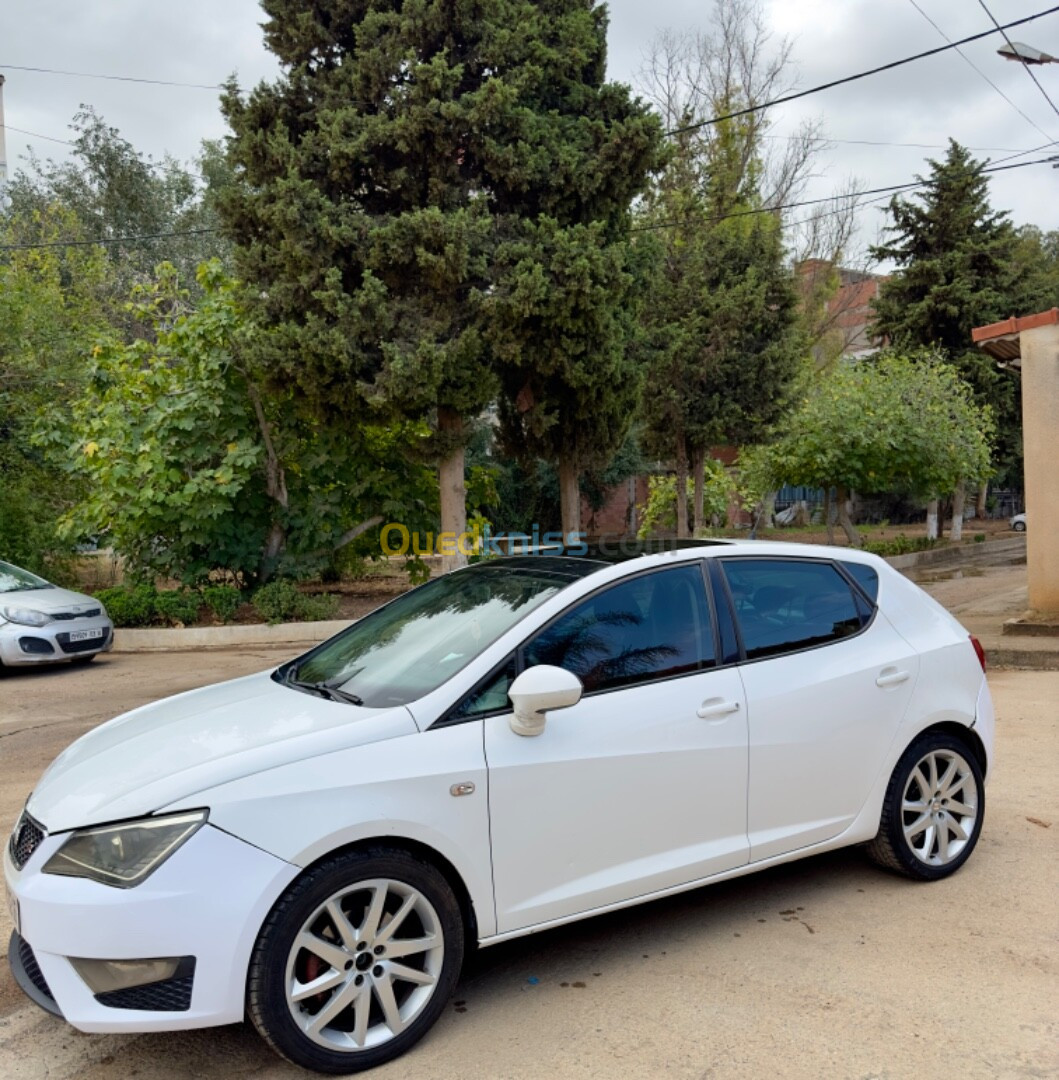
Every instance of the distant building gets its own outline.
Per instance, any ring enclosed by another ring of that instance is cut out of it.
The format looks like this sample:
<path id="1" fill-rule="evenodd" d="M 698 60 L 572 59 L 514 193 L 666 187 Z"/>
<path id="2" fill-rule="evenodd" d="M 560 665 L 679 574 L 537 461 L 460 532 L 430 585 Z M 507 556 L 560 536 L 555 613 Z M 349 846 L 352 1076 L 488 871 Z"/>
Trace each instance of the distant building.
<path id="1" fill-rule="evenodd" d="M 830 290 L 832 274 L 838 274 L 838 287 L 826 300 L 817 314 L 815 330 L 817 339 L 814 354 L 818 363 L 824 364 L 838 357 L 853 361 L 872 355 L 881 347 L 881 342 L 871 337 L 869 327 L 872 320 L 871 303 L 878 293 L 885 276 L 840 267 L 835 269 L 827 260 L 811 259 L 798 264 L 797 272 L 804 303 L 812 303 L 814 295 Z"/>

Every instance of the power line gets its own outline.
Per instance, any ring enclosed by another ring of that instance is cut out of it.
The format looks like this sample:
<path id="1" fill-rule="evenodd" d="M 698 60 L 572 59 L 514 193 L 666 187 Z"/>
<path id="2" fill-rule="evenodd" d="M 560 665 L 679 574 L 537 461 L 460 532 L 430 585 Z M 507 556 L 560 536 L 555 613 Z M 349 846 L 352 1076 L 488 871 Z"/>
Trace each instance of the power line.
<path id="1" fill-rule="evenodd" d="M 938 150 L 948 149 L 948 144 L 929 144 L 910 142 L 902 142 L 850 139 L 822 136 L 807 136 L 808 141 L 832 143 L 844 145 L 855 145 Z M 979 153 L 1012 153 L 1016 152 L 1012 148 L 990 147 L 975 147 L 967 146 L 968 150 Z M 795 135 L 771 134 L 761 133 L 757 136 L 764 139 L 777 140 L 797 141 L 806 137 Z M 1048 145 L 1051 145 L 1051 138 L 1046 132 L 1042 132 L 1050 141 Z M 1032 150 L 1026 150 L 1021 153 L 1035 152 Z"/>
<path id="2" fill-rule="evenodd" d="M 129 246 L 136 246 L 145 242 L 163 239 L 183 238 L 201 235 L 214 234 L 221 231 L 216 228 L 201 228 L 189 230 L 116 237 L 92 240 L 66 240 L 32 243 L 8 244 L 0 245 L 0 251 L 8 251 L 31 250 L 76 247 L 86 247 L 116 244 L 123 244 Z"/>
<path id="3" fill-rule="evenodd" d="M 884 195 L 931 186 L 935 180 L 920 180 L 902 184 L 837 194 L 825 197 L 782 204 L 735 211 L 708 219 L 696 219 L 688 218 L 633 227 L 632 232 L 657 231 L 695 222 L 714 224 L 732 219 L 765 214 L 774 214 L 786 210 L 835 202 L 839 200 L 856 199 L 872 195 Z M 1011 164 L 996 164 L 977 170 L 978 175 L 1028 167 L 1043 164 L 1056 164 L 1057 157 L 1050 157 L 1034 161 Z"/>
<path id="4" fill-rule="evenodd" d="M 1028 64 L 1020 61 L 1022 66 L 1040 91 L 1054 112 L 1059 116 L 1059 109 L 1035 75 Z M 1001 27 L 983 0 L 979 0 L 980 5 L 998 30 L 1003 34 L 1005 41 L 1011 50 L 1018 56 L 1018 52 L 1006 32 L 1008 26 Z"/>
<path id="5" fill-rule="evenodd" d="M 0 124 L 0 126 L 6 129 L 32 138 L 44 140 L 69 146 L 77 146 L 74 142 L 30 131 L 6 124 Z"/>
<path id="6" fill-rule="evenodd" d="M 695 131 L 714 124 L 752 114 L 771 107 L 806 97 L 813 94 L 903 66 L 913 62 L 943 53 L 960 46 L 992 36 L 998 32 L 1028 23 L 1059 11 L 1059 5 L 1000 27 L 998 23 L 995 29 L 984 31 L 945 45 L 929 50 L 858 73 L 840 78 L 808 89 L 791 93 L 769 101 L 754 105 L 722 115 L 667 131 L 666 135 L 671 136 Z"/>
<path id="7" fill-rule="evenodd" d="M 961 49 L 957 48 L 956 51 L 965 62 L 1009 105 L 1028 123 L 1046 138 L 1051 139 L 1051 135 L 1041 127 L 1031 118 L 986 75 Z M 911 4 L 919 13 L 946 41 L 951 43 L 951 39 L 920 5 L 916 0 L 910 0 Z"/>
<path id="8" fill-rule="evenodd" d="M 224 86 L 217 84 L 203 84 L 118 75 L 114 74 L 91 73 L 8 64 L 0 64 L 0 69 L 16 70 L 35 73 L 42 73 L 65 76 L 89 78 L 164 86 L 192 88 L 210 90 L 223 90 Z"/>

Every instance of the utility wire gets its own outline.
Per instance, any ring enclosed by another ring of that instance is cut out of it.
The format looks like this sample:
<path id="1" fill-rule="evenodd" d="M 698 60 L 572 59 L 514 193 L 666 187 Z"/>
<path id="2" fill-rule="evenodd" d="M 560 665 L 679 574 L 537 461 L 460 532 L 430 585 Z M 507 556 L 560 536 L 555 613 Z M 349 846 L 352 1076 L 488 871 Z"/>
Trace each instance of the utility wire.
<path id="1" fill-rule="evenodd" d="M 1059 108 L 1049 95 L 1028 64 L 1020 60 L 1021 65 L 1033 81 L 1057 116 L 1059 116 Z M 980 5 L 993 23 L 997 30 L 1003 34 L 1005 41 L 1011 50 L 1018 56 L 1018 52 L 1006 32 L 1010 25 L 1001 27 L 983 0 L 979 0 Z"/>
<path id="2" fill-rule="evenodd" d="M 1053 137 L 1023 111 L 1005 92 L 960 49 L 956 47 L 956 51 L 965 62 L 1009 105 L 1028 123 L 1046 138 L 1050 139 Z M 919 13 L 941 36 L 945 40 L 951 43 L 951 39 L 916 0 L 910 0 L 911 4 Z"/>
<path id="3" fill-rule="evenodd" d="M 804 137 L 813 142 L 833 143 L 843 145 L 853 145 L 941 150 L 947 149 L 949 144 L 928 144 L 909 142 L 902 142 L 850 139 L 845 139 L 823 135 L 815 135 L 807 136 L 759 133 L 757 137 L 772 140 L 801 141 Z M 989 147 L 974 147 L 968 146 L 968 150 L 979 153 L 1014 153 L 1013 148 Z M 1042 132 L 1046 138 L 1052 139 L 1046 132 Z M 1033 150 L 1022 151 L 1029 154 Z"/>
<path id="4" fill-rule="evenodd" d="M 216 84 L 203 84 L 117 75 L 113 74 L 90 73 L 10 64 L 0 64 L 0 69 L 16 70 L 28 72 L 87 78 L 176 87 L 192 88 L 210 90 L 222 90 L 223 86 Z"/>
<path id="5" fill-rule="evenodd" d="M 12 251 L 95 246 L 117 244 L 124 244 L 130 246 L 139 246 L 143 243 L 161 239 L 185 238 L 195 236 L 219 233 L 220 229 L 215 228 L 196 229 L 129 236 L 123 236 L 92 240 L 66 240 L 32 243 L 8 244 L 0 245 L 0 251 Z"/>
<path id="6" fill-rule="evenodd" d="M 980 32 L 957 41 L 864 71 L 754 105 L 730 113 L 676 128 L 664 133 L 669 136 L 692 132 L 714 124 L 752 114 L 777 105 L 800 99 L 813 94 L 903 66 L 916 61 L 937 55 L 1017 26 L 1023 25 L 1059 11 L 1058 5 L 1041 12 L 1003 25 L 996 24 L 994 29 Z"/>
<path id="7" fill-rule="evenodd" d="M 0 124 L 1 127 L 7 130 L 15 132 L 31 138 L 44 140 L 69 146 L 75 146 L 76 144 L 70 141 L 30 131 L 6 124 Z"/>
<path id="8" fill-rule="evenodd" d="M 697 219 L 689 218 L 632 227 L 631 232 L 657 231 L 693 222 L 715 224 L 726 220 L 764 214 L 773 214 L 786 210 L 876 195 L 886 195 L 931 186 L 936 182 L 932 180 L 919 180 L 902 184 L 863 190 L 777 205 L 735 211 L 708 219 Z M 1056 164 L 1057 158 L 1051 157 L 1028 162 L 1020 162 L 1012 164 L 995 164 L 976 171 L 979 175 L 1028 167 L 1043 164 Z"/>

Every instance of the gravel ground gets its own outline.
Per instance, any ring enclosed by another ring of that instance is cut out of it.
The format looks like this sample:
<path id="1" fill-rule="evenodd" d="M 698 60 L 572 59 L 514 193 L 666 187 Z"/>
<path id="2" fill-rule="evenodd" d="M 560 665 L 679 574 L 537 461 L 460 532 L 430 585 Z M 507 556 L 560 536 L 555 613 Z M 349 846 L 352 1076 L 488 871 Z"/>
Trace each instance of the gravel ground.
<path id="1" fill-rule="evenodd" d="M 1005 673 L 991 676 L 998 709 L 998 764 L 989 786 L 985 833 L 971 862 L 953 878 L 933 886 L 916 885 L 871 867 L 857 851 L 837 852 L 488 949 L 471 960 L 452 1005 L 417 1050 L 373 1074 L 385 1078 L 445 1078 L 777 1077 L 1059 1077 L 1059 788 L 1054 767 L 1059 758 L 1059 673 Z M 283 652 L 258 649 L 197 654 L 132 654 L 102 658 L 88 668 L 14 673 L 0 681 L 0 831 L 6 832 L 36 778 L 49 760 L 75 737 L 111 715 L 169 693 L 261 669 L 286 659 Z M 0 1074 L 12 1080 L 152 1080 L 215 1077 L 290 1078 L 307 1075 L 273 1057 L 247 1025 L 189 1033 L 142 1036 L 83 1036 L 26 1002 L 0 963 Z M 11 930 L 0 906 L 0 936 Z"/>

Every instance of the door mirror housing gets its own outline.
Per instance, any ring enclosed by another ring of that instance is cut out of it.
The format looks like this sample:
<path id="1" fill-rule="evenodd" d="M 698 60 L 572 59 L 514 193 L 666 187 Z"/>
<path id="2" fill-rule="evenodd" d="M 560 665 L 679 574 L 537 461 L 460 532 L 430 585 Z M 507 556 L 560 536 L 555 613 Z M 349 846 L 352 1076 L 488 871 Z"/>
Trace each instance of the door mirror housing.
<path id="1" fill-rule="evenodd" d="M 545 727 L 547 711 L 567 708 L 575 705 L 582 699 L 583 685 L 578 677 L 565 669 L 549 665 L 539 665 L 527 669 L 514 680 L 508 693 L 514 709 L 510 722 L 511 730 L 521 736 L 531 737 L 542 734 Z"/>

